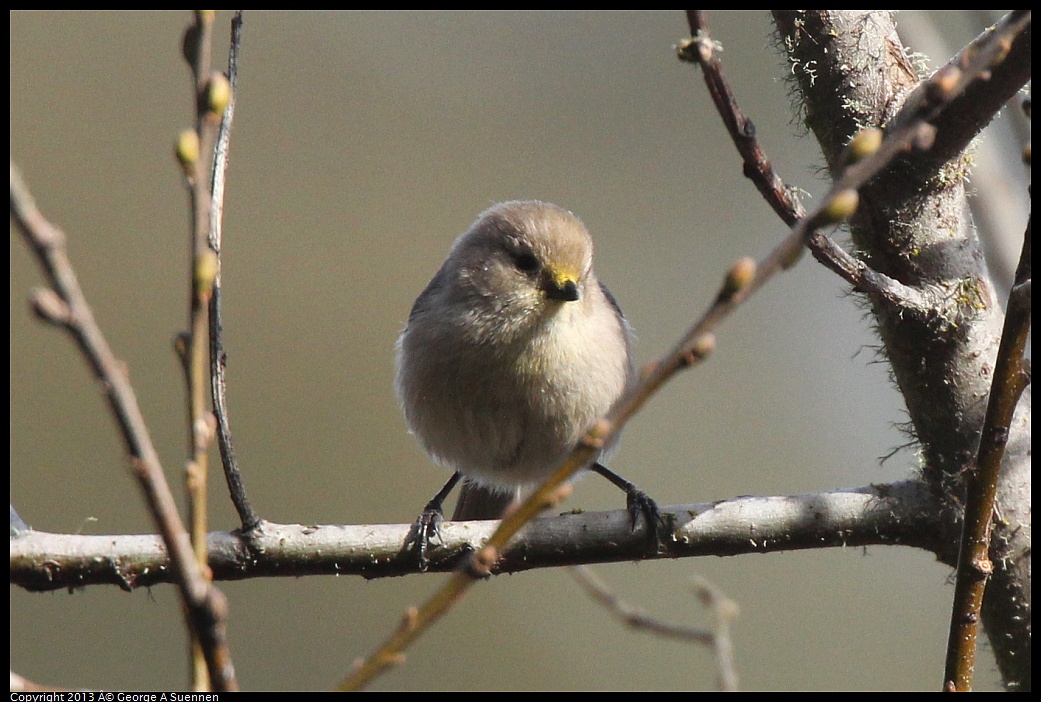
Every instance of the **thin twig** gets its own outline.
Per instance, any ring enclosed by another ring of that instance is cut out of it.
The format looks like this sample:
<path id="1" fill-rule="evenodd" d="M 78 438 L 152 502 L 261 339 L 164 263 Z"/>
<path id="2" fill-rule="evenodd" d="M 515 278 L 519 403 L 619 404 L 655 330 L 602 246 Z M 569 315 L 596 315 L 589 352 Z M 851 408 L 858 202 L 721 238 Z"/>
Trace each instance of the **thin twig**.
<path id="1" fill-rule="evenodd" d="M 207 581 L 193 556 L 192 547 L 132 388 L 122 364 L 115 356 L 95 320 L 66 253 L 64 234 L 46 219 L 38 209 L 15 164 L 11 160 L 11 214 L 27 243 L 32 249 L 52 288 L 37 293 L 33 304 L 37 313 L 70 333 L 99 381 L 118 424 L 130 459 L 130 466 L 144 494 L 175 572 L 190 630 L 200 637 L 211 677 L 219 690 L 238 689 L 226 640 L 226 603 L 222 594 Z"/>
<path id="2" fill-rule="evenodd" d="M 735 692 L 738 688 L 728 624 L 735 618 L 738 609 L 736 603 L 726 597 L 706 580 L 699 578 L 694 583 L 699 599 L 712 611 L 716 626 L 711 629 L 678 625 L 655 618 L 623 600 L 608 588 L 595 572 L 586 566 L 576 566 L 569 569 L 573 577 L 591 597 L 627 626 L 666 638 L 672 638 L 711 646 L 716 653 L 717 671 L 717 681 L 720 691 Z"/>
<path id="3" fill-rule="evenodd" d="M 215 420 L 208 410 L 207 393 L 209 304 L 217 265 L 209 248 L 210 215 L 212 207 L 210 170 L 220 117 L 211 97 L 216 77 L 211 75 L 211 41 L 215 10 L 196 10 L 185 33 L 184 54 L 193 75 L 193 104 L 196 110 L 195 132 L 199 143 L 198 156 L 189 163 L 184 163 L 191 211 L 191 236 L 189 276 L 190 299 L 188 332 L 182 335 L 182 360 L 185 370 L 189 436 L 186 469 L 187 502 L 193 547 L 203 573 L 208 574 L 206 542 L 209 448 L 215 429 Z M 206 692 L 211 688 L 203 655 L 198 640 L 192 640 L 193 690 Z"/>
<path id="4" fill-rule="evenodd" d="M 739 688 L 733 649 L 730 624 L 739 614 L 739 605 L 729 598 L 716 586 L 703 577 L 696 577 L 693 584 L 696 592 L 704 604 L 712 610 L 715 622 L 713 633 L 713 645 L 716 653 L 717 671 L 717 685 L 721 692 L 737 692 Z"/>
<path id="5" fill-rule="evenodd" d="M 239 52 L 241 47 L 242 12 L 237 10 L 232 20 L 228 72 L 228 77 L 231 87 L 231 99 L 222 117 L 215 152 L 212 183 L 212 204 L 208 247 L 217 255 L 217 269 L 209 309 L 210 331 L 210 376 L 213 411 L 217 421 L 216 434 L 227 484 L 232 501 L 238 513 L 243 531 L 249 532 L 259 526 L 261 520 L 248 499 L 234 451 L 227 405 L 226 353 L 223 346 L 222 297 L 221 277 L 222 221 L 224 193 L 229 154 L 230 134 L 236 103 Z"/>
<path id="6" fill-rule="evenodd" d="M 993 374 L 992 386 L 976 461 L 966 472 L 966 505 L 949 634 L 943 689 L 954 691 L 970 691 L 972 687 L 975 659 L 983 599 L 988 579 L 994 568 L 990 555 L 990 536 L 1000 472 L 1014 414 L 1022 394 L 1030 382 L 1025 364 L 1024 353 L 1031 326 L 1030 272 L 1031 250 L 1031 226 L 1028 220 L 1019 264 L 1007 306 L 1004 326 Z"/>
<path id="7" fill-rule="evenodd" d="M 683 60 L 697 63 L 701 68 L 710 95 L 731 138 L 744 161 L 744 175 L 751 179 L 766 201 L 782 220 L 790 227 L 805 215 L 805 209 L 791 188 L 787 187 L 773 169 L 772 165 L 757 137 L 754 122 L 742 113 L 723 70 L 717 46 L 710 34 L 705 10 L 687 10 L 687 19 L 693 38 L 680 43 L 677 47 L 677 54 Z"/>
<path id="8" fill-rule="evenodd" d="M 740 109 L 726 76 L 719 55 L 719 47 L 711 36 L 704 10 L 687 10 L 687 16 L 692 38 L 677 45 L 677 54 L 681 60 L 697 63 L 701 68 L 710 95 L 734 144 L 744 163 L 743 173 L 750 179 L 777 215 L 789 226 L 805 216 L 805 209 L 792 188 L 786 186 L 774 170 L 771 162 L 757 137 L 755 125 Z M 816 231 L 808 238 L 807 247 L 818 261 L 850 283 L 855 291 L 877 295 L 895 304 L 919 308 L 926 304 L 920 292 L 868 267 L 861 261 L 846 251 L 824 232 Z"/>
<path id="9" fill-rule="evenodd" d="M 589 567 L 580 565 L 568 569 L 573 577 L 589 595 L 625 625 L 667 638 L 674 638 L 686 641 L 709 645 L 713 643 L 713 631 L 702 627 L 692 627 L 678 625 L 655 618 L 639 608 L 626 602 L 608 588 L 601 578 Z"/>

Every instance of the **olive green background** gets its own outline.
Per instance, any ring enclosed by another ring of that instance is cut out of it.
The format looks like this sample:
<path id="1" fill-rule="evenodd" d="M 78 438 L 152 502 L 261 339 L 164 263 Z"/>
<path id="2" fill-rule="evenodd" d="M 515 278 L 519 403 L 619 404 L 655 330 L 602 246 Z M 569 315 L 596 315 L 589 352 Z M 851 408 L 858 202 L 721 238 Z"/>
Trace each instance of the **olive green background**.
<path id="1" fill-rule="evenodd" d="M 696 69 L 675 59 L 673 45 L 688 33 L 683 13 L 247 13 L 225 214 L 224 285 L 232 428 L 250 496 L 265 519 L 298 523 L 409 522 L 449 474 L 429 461 L 406 431 L 392 388 L 394 343 L 408 310 L 454 239 L 490 203 L 538 197 L 563 205 L 584 219 L 596 242 L 597 268 L 636 328 L 641 362 L 663 354 L 710 302 L 727 267 L 741 255 L 763 256 L 785 231 L 745 177 Z M 188 73 L 179 48 L 188 13 L 16 13 L 11 14 L 11 151 L 45 214 L 68 233 L 70 254 L 96 316 L 130 373 L 170 480 L 179 493 L 186 450 L 183 385 L 170 343 L 187 316 L 188 203 L 171 151 L 175 135 L 191 123 Z M 724 324 L 710 362 L 677 378 L 632 422 L 611 465 L 664 504 L 813 491 L 900 479 L 916 466 L 913 449 L 878 460 L 908 440 L 895 426 L 906 419 L 901 399 L 875 356 L 869 320 L 841 281 L 807 256 Z M 623 597 L 662 618 L 693 625 L 710 621 L 688 587 L 693 575 L 707 576 L 742 606 L 732 635 L 743 689 L 938 689 L 943 668 L 951 572 L 926 553 L 902 548 L 870 548 L 603 566 L 597 569 Z M 407 663 L 378 680 L 375 689 L 713 689 L 712 655 L 704 648 L 631 632 L 586 597 L 565 572 L 547 569 L 484 582 L 409 652 Z M 152 527 L 100 392 L 67 337 L 31 319 L 25 298 L 43 280 L 19 236 L 11 234 L 11 494 L 24 520 L 41 530 L 98 534 L 148 532 Z M 230 600 L 230 639 L 240 683 L 251 690 L 328 690 L 444 578 L 428 575 L 369 582 L 356 578 L 261 579 L 220 585 Z M 11 587 L 11 670 L 46 684 L 111 689 L 172 689 L 186 686 L 185 637 L 175 590 L 167 585 L 127 594 L 109 586 L 35 595 Z M 771 47 L 768 15 L 730 12 L 709 15 L 736 93 L 783 178 L 811 193 L 822 193 L 821 158 L 786 99 L 785 62 Z M 599 479 L 581 480 L 566 508 L 620 509 L 623 495 Z M 230 529 L 237 523 L 219 478 L 212 486 L 212 527 Z M 981 28 L 961 15 L 948 31 L 956 47 Z M 980 689 L 997 686 L 993 658 L 985 651 L 978 666 Z M 224 66 L 230 12 L 218 17 L 216 56 Z"/>

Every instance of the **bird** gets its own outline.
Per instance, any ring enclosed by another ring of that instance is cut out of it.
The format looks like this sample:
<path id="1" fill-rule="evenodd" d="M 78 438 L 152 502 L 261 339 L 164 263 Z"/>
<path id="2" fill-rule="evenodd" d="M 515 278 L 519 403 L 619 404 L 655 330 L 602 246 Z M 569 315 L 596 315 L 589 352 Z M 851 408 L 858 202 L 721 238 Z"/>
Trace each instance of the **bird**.
<path id="1" fill-rule="evenodd" d="M 547 202 L 528 200 L 498 203 L 482 213 L 467 231 L 456 239 L 442 265 L 417 298 L 397 343 L 396 391 L 410 431 L 433 460 L 454 470 L 453 475 L 414 522 L 405 545 L 426 568 L 429 540 L 440 537 L 444 501 L 460 479 L 464 482 L 452 520 L 498 519 L 518 498 L 556 470 L 586 432 L 634 384 L 633 333 L 616 300 L 593 272 L 593 241 L 582 221 L 566 209 Z M 634 531 L 640 514 L 646 517 L 651 535 L 656 540 L 660 515 L 652 499 L 599 462 L 617 447 L 617 434 L 608 441 L 588 467 L 625 491 Z"/>

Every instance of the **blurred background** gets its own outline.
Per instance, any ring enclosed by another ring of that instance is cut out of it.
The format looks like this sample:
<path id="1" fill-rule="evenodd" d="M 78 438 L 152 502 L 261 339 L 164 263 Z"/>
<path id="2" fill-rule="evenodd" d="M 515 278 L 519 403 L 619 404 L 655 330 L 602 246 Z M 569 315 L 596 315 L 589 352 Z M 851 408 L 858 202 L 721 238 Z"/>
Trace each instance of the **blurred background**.
<path id="1" fill-rule="evenodd" d="M 232 429 L 250 496 L 264 519 L 302 523 L 409 523 L 447 477 L 408 435 L 393 392 L 394 344 L 413 302 L 457 236 L 492 202 L 539 197 L 569 208 L 585 221 L 596 242 L 597 268 L 636 328 L 641 363 L 663 354 L 709 303 L 728 266 L 740 256 L 762 257 L 786 231 L 746 179 L 696 69 L 675 59 L 674 44 L 689 34 L 682 11 L 613 13 L 246 13 L 226 206 L 223 278 Z M 179 48 L 188 13 L 10 13 L 10 150 L 44 213 L 68 233 L 70 256 L 100 324 L 127 367 L 171 482 L 180 494 L 186 446 L 183 381 L 170 342 L 187 320 L 188 214 L 172 140 L 192 121 L 189 74 Z M 675 379 L 630 425 L 611 466 L 665 505 L 755 495 L 801 493 L 901 479 L 915 470 L 916 456 L 905 445 L 903 403 L 875 354 L 869 319 L 841 281 L 807 256 L 724 324 L 710 362 Z M 747 690 L 936 689 L 941 677 L 952 588 L 949 569 L 926 553 L 902 548 L 871 548 L 600 566 L 596 570 L 626 600 L 677 623 L 710 623 L 688 585 L 693 575 L 706 576 L 741 605 L 733 633 L 740 685 Z M 408 653 L 408 662 L 377 681 L 375 689 L 713 689 L 715 671 L 709 650 L 629 631 L 583 594 L 564 571 L 545 570 L 495 578 L 481 585 Z M 31 319 L 25 299 L 43 281 L 20 236 L 11 235 L 10 490 L 22 518 L 41 531 L 101 534 L 150 532 L 152 526 L 98 387 L 66 336 Z M 221 584 L 231 603 L 230 640 L 241 685 L 252 690 L 329 690 L 394 627 L 407 606 L 425 599 L 445 576 L 427 575 L 369 582 L 356 578 L 265 579 Z M 125 593 L 109 586 L 35 595 L 11 587 L 11 670 L 49 685 L 113 689 L 173 689 L 187 686 L 184 633 L 177 595 L 171 586 Z M 766 13 L 716 12 L 709 19 L 738 99 L 784 180 L 813 194 L 823 192 L 822 159 L 787 100 L 785 60 L 774 50 Z M 625 500 L 605 480 L 580 481 L 566 508 L 621 509 Z M 935 31 L 954 51 L 985 27 L 979 14 L 947 13 Z M 231 529 L 238 524 L 219 476 L 212 485 L 212 528 Z M 978 690 L 998 687 L 993 657 L 985 650 L 977 667 Z M 218 14 L 215 64 L 225 66 L 230 13 Z"/>

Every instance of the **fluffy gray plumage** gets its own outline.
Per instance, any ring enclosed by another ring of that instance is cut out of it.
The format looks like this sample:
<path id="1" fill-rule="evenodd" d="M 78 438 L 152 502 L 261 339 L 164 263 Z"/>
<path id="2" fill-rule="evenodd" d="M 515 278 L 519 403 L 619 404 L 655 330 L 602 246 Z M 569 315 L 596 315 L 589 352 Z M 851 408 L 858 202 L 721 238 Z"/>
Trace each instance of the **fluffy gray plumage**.
<path id="1" fill-rule="evenodd" d="M 442 266 L 414 303 L 406 328 L 399 338 L 396 387 L 409 427 L 433 459 L 462 473 L 467 480 L 454 518 L 495 518 L 519 490 L 536 484 L 553 472 L 593 422 L 605 414 L 632 381 L 631 332 L 612 296 L 594 276 L 592 240 L 580 220 L 562 208 L 535 200 L 500 203 L 481 214 L 469 230 L 456 240 Z"/>

